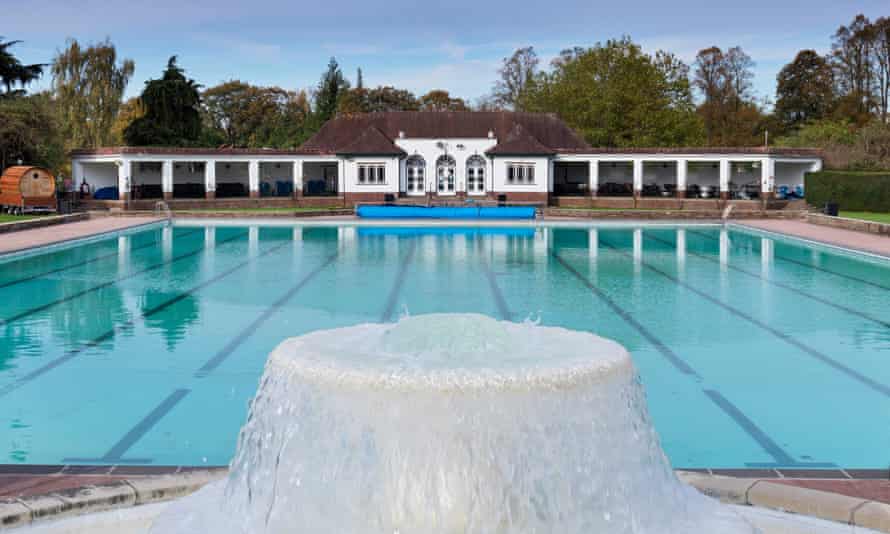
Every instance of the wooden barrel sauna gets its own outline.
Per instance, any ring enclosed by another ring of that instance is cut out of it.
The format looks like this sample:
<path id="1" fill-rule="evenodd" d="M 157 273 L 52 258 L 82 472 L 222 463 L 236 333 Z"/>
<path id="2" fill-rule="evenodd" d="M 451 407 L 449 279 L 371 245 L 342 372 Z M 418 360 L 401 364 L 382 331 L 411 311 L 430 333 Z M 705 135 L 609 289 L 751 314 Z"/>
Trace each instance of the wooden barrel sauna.
<path id="1" fill-rule="evenodd" d="M 20 213 L 26 211 L 47 210 L 56 211 L 56 183 L 54 175 L 48 170 L 42 167 L 26 166 L 14 166 L 6 169 L 0 178 L 0 206 L 6 211 Z"/>

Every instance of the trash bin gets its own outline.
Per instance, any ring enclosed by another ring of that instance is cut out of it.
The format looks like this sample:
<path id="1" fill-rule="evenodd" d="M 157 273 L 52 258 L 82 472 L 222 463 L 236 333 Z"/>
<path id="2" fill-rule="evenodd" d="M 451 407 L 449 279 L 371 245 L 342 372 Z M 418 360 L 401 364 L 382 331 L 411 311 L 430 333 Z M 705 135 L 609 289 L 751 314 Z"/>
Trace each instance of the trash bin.
<path id="1" fill-rule="evenodd" d="M 834 217 L 838 216 L 839 210 L 839 204 L 835 202 L 826 202 L 824 209 L 824 214 L 830 216 L 834 216 Z"/>

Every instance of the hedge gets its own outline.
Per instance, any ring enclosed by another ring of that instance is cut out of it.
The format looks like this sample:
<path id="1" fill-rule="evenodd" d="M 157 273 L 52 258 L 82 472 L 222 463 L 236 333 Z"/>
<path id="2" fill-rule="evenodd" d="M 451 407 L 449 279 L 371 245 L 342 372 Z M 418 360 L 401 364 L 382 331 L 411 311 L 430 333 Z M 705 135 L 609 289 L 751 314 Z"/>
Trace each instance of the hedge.
<path id="1" fill-rule="evenodd" d="M 825 171 L 806 173 L 805 178 L 805 186 L 806 200 L 810 205 L 821 207 L 827 202 L 837 202 L 842 210 L 851 211 L 890 212 L 890 171 L 876 172 L 834 171 Z"/>

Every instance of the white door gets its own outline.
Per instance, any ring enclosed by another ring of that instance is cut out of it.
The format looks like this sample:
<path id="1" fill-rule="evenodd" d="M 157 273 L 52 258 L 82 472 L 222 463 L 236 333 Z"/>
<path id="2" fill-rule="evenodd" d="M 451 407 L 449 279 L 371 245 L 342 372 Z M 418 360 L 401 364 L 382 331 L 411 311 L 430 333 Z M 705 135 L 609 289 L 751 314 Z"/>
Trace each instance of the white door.
<path id="1" fill-rule="evenodd" d="M 406 194 L 410 196 L 418 196 L 425 194 L 425 163 L 422 158 L 416 157 L 412 157 L 406 163 Z"/>
<path id="2" fill-rule="evenodd" d="M 436 167 L 437 179 L 437 190 L 439 195 L 453 195 L 455 192 L 455 162 L 453 158 L 449 156 L 443 156 L 438 159 Z"/>

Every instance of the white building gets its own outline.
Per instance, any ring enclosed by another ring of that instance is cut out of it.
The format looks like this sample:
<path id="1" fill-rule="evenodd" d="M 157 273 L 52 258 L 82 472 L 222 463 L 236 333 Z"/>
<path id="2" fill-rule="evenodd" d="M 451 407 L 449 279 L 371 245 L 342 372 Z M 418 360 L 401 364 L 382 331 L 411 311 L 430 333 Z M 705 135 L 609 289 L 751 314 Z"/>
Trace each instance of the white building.
<path id="1" fill-rule="evenodd" d="M 588 146 L 575 132 L 553 114 L 501 112 L 394 112 L 337 116 L 299 148 L 291 150 L 238 149 L 150 148 L 125 147 L 75 151 L 72 155 L 73 174 L 78 186 L 85 180 L 100 200 L 137 207 L 158 198 L 185 204 L 258 203 L 323 203 L 350 205 L 360 202 L 402 201 L 449 202 L 470 199 L 569 205 L 588 202 L 644 205 L 657 199 L 662 207 L 668 199 L 681 199 L 683 203 L 718 199 L 766 199 L 802 186 L 804 173 L 821 169 L 821 155 L 813 149 L 721 148 L 601 149 Z"/>

